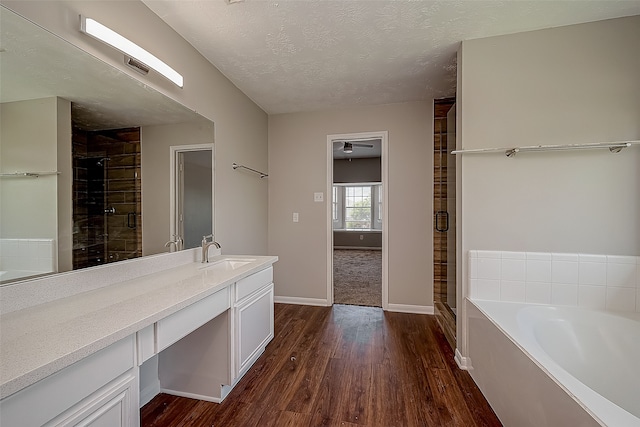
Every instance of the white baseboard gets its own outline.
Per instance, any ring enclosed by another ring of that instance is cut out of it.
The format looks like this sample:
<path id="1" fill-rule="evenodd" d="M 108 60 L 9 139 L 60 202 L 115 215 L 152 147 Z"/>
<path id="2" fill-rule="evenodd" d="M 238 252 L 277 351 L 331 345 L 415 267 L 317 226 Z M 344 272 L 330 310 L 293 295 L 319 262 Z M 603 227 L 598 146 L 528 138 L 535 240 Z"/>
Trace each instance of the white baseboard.
<path id="1" fill-rule="evenodd" d="M 301 305 L 322 306 L 331 306 L 327 300 L 310 298 L 295 297 L 275 296 L 273 301 L 276 303 L 281 303 Z M 414 314 L 434 314 L 434 306 L 429 306 L 407 305 L 401 304 L 388 304 L 386 311 L 407 313 Z"/>
<path id="2" fill-rule="evenodd" d="M 434 307 L 432 306 L 404 305 L 406 304 L 391 304 L 387 304 L 386 311 L 396 312 L 418 314 L 434 314 Z"/>
<path id="3" fill-rule="evenodd" d="M 459 368 L 463 370 L 471 370 L 472 368 L 471 361 L 469 357 L 463 357 L 459 350 L 456 347 L 455 352 L 454 360 L 456 361 L 456 362 Z"/>
<path id="4" fill-rule="evenodd" d="M 157 395 L 160 393 L 160 384 L 159 380 L 148 385 L 142 390 L 140 392 L 139 404 L 140 408 L 141 408 L 148 403 Z"/>
<path id="5" fill-rule="evenodd" d="M 331 306 L 326 299 L 304 298 L 298 297 L 274 296 L 274 303 L 281 303 L 301 305 L 322 306 Z"/>
<path id="6" fill-rule="evenodd" d="M 334 246 L 334 249 L 347 250 L 367 250 L 378 251 L 382 251 L 382 247 L 377 247 L 357 246 Z"/>
<path id="7" fill-rule="evenodd" d="M 176 396 L 189 398 L 206 401 L 216 403 L 221 403 L 222 399 L 198 394 L 172 390 L 163 388 L 161 391 L 163 393 Z"/>

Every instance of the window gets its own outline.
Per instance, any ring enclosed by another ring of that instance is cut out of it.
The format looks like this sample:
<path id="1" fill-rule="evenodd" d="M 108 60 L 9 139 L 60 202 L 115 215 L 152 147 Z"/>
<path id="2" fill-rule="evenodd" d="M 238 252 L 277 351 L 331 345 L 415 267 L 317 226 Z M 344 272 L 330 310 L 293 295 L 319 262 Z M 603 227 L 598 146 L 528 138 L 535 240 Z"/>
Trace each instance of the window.
<path id="1" fill-rule="evenodd" d="M 382 185 L 377 185 L 377 213 L 376 218 L 379 223 L 383 222 L 382 221 L 383 208 L 382 206 L 383 196 L 382 189 Z"/>
<path id="2" fill-rule="evenodd" d="M 370 230 L 381 229 L 382 219 L 382 186 L 379 184 L 360 184 L 356 185 L 333 185 L 332 216 L 334 229 L 359 230 Z"/>
<path id="3" fill-rule="evenodd" d="M 356 187 L 345 187 L 345 229 L 371 229 L 371 221 L 372 217 L 371 212 L 371 186 L 360 186 Z"/>

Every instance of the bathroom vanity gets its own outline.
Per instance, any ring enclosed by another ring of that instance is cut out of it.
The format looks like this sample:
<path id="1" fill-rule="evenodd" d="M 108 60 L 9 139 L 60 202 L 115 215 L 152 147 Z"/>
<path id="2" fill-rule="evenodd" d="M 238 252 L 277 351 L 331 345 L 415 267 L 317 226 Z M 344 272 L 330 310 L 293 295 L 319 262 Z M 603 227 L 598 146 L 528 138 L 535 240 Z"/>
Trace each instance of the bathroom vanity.
<path id="1" fill-rule="evenodd" d="M 83 280 L 99 277 L 92 289 L 79 292 L 69 291 L 70 295 L 7 312 L 5 299 L 15 297 L 17 289 L 0 289 L 0 297 L 4 304 L 0 324 L 0 426 L 139 426 L 140 372 L 144 366 L 157 376 L 147 400 L 159 391 L 217 402 L 222 401 L 260 355 L 273 337 L 273 264 L 278 257 L 262 256 L 215 256 L 208 265 L 191 261 L 169 267 L 161 261 L 188 256 L 167 254 L 155 264 L 164 266 L 148 274 L 135 273 L 135 263 L 155 262 L 151 260 L 136 260 L 127 266 L 103 266 L 91 271 L 64 274 L 66 288 L 73 287 L 79 273 Z M 27 295 L 38 289 L 31 282 L 18 292 Z M 155 268 L 148 266 L 138 270 L 146 272 Z M 118 281 L 113 278 L 114 271 L 120 272 Z"/>

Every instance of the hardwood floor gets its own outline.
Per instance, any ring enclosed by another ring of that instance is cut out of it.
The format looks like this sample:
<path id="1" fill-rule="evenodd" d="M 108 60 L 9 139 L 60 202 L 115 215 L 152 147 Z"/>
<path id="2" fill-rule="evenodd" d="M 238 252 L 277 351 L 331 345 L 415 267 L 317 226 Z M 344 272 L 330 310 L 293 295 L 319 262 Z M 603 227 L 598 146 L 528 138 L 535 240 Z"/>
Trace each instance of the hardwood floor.
<path id="1" fill-rule="evenodd" d="M 433 316 L 384 312 L 379 308 L 338 305 L 321 307 L 275 304 L 275 337 L 261 357 L 222 403 L 218 404 L 160 394 L 140 410 L 142 427 L 179 426 L 227 427 L 236 426 L 385 426 L 501 426 L 500 422 L 466 371 L 459 370 L 455 364 L 452 352 Z"/>

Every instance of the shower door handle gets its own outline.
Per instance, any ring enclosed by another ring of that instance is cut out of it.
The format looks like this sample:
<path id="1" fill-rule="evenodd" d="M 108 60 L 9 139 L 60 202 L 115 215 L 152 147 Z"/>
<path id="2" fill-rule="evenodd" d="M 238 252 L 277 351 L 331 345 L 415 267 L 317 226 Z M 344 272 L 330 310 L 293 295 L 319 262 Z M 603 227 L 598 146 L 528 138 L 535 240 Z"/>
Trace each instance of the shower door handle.
<path id="1" fill-rule="evenodd" d="M 129 212 L 127 215 L 127 227 L 130 228 L 136 228 L 137 224 L 136 223 L 136 213 L 134 212 Z"/>
<path id="2" fill-rule="evenodd" d="M 449 215 L 447 211 L 437 211 L 435 217 L 435 228 L 437 232 L 447 232 L 449 229 Z M 441 222 L 440 218 L 444 215 L 445 222 L 445 226 L 444 228 L 440 228 L 440 224 Z"/>

